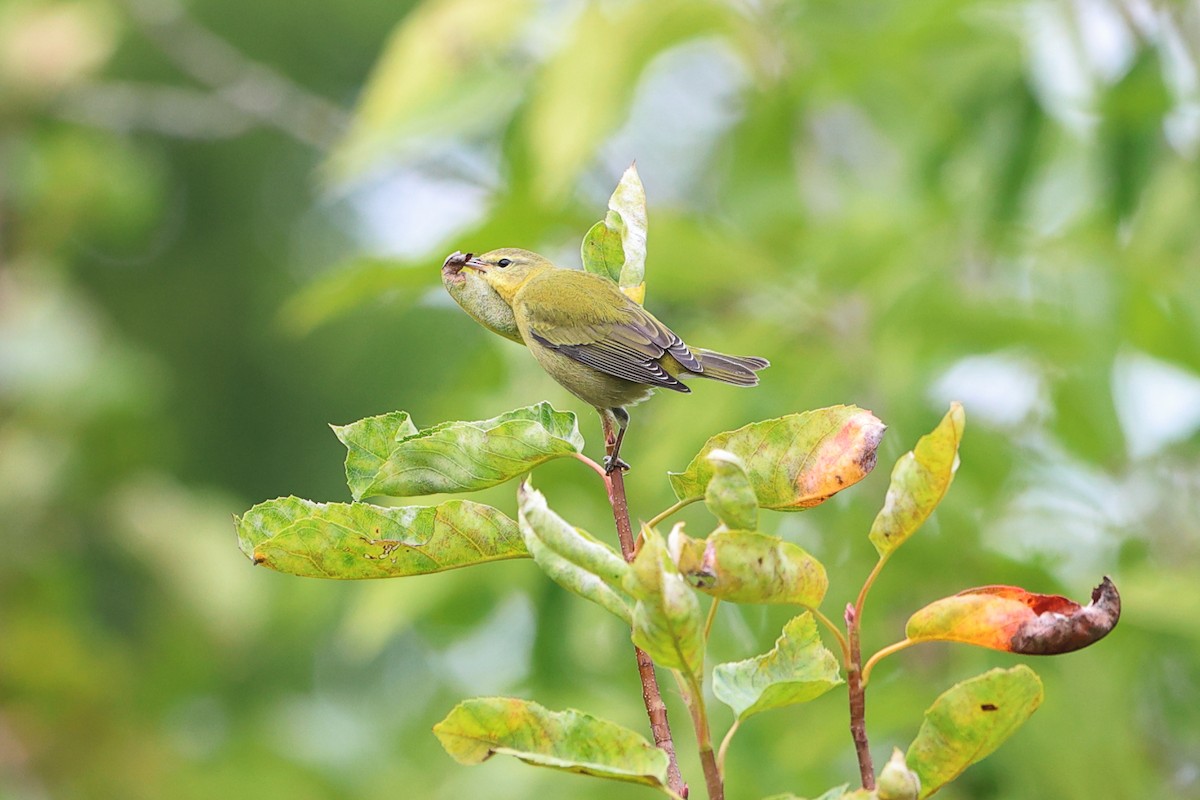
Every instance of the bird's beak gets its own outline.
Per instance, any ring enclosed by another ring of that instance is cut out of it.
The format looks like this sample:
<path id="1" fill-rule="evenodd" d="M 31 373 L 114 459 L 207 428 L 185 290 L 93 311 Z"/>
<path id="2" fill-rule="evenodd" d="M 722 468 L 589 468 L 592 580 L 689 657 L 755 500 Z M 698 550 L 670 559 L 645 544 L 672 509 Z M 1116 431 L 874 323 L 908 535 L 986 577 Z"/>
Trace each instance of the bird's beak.
<path id="1" fill-rule="evenodd" d="M 492 266 L 471 254 L 467 254 L 466 260 L 463 266 L 472 268 L 480 272 L 487 272 Z"/>

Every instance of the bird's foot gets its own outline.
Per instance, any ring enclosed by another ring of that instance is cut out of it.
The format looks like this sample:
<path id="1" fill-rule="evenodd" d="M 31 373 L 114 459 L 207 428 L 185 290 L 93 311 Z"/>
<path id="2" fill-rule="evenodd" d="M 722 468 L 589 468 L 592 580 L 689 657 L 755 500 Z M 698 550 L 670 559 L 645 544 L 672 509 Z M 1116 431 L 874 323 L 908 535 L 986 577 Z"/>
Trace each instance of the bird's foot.
<path id="1" fill-rule="evenodd" d="M 610 456 L 605 456 L 603 463 L 605 474 L 608 475 L 619 470 L 623 472 L 628 472 L 631 468 L 629 464 L 619 457 L 614 459 Z"/>

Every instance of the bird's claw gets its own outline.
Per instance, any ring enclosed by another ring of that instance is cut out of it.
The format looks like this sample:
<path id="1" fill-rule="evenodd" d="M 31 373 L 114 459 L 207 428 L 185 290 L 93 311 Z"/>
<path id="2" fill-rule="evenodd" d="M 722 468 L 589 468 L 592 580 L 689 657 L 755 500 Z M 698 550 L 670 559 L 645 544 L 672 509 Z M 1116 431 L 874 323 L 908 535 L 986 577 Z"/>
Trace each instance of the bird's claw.
<path id="1" fill-rule="evenodd" d="M 609 475 L 618 470 L 625 472 L 629 471 L 631 468 L 629 464 L 619 457 L 614 459 L 610 456 L 605 456 L 603 463 L 605 474 Z"/>

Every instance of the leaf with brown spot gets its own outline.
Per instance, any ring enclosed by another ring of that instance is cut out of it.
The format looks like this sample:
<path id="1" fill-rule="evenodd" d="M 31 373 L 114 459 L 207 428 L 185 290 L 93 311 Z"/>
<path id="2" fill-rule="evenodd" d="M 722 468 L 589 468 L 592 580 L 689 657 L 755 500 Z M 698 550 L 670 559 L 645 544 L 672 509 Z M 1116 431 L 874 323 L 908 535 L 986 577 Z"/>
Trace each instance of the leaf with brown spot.
<path id="1" fill-rule="evenodd" d="M 820 504 L 838 492 L 860 481 L 875 467 L 877 449 L 886 427 L 871 412 L 852 406 L 834 406 L 755 423 L 711 437 L 683 472 L 669 474 L 673 490 L 680 500 L 702 498 L 716 471 L 708 456 L 713 450 L 724 449 L 740 458 L 761 507 L 775 510 L 792 511 L 803 510 Z"/>
<path id="2" fill-rule="evenodd" d="M 814 608 L 820 605 L 828 588 L 828 580 L 824 566 L 814 557 L 798 546 L 771 535 L 749 531 L 717 531 L 701 541 L 684 535 L 680 525 L 669 536 L 669 550 L 680 571 L 696 589 L 717 598 L 737 603 L 760 604 L 794 604 Z"/>
<path id="3" fill-rule="evenodd" d="M 491 561 L 529 557 L 516 522 L 491 506 L 456 499 L 433 507 L 383 507 L 362 503 L 319 503 L 295 497 L 284 497 L 260 503 L 235 520 L 239 546 L 254 564 L 297 576 L 342 579 L 386 578 L 427 574 Z"/>
<path id="4" fill-rule="evenodd" d="M 906 756 L 907 765 L 920 779 L 920 798 L 926 798 L 957 777 L 968 767 L 992 753 L 1022 725 L 1041 704 L 1043 697 L 1042 683 L 1036 674 L 1024 664 L 1010 669 L 996 669 L 955 685 L 940 696 L 926 712 L 924 721 Z"/>
<path id="5" fill-rule="evenodd" d="M 615 723 L 570 709 L 556 713 L 534 702 L 513 698 L 492 697 L 464 700 L 434 727 L 434 732 L 445 750 L 460 764 L 478 765 L 496 754 L 511 755 L 529 764 L 661 788 L 666 785 L 667 755 L 638 734 Z"/>
<path id="6" fill-rule="evenodd" d="M 1120 595 L 1111 580 L 1106 576 L 1093 591 L 1091 604 L 1082 606 L 1062 596 L 1031 593 L 1018 587 L 999 585 L 974 588 L 933 602 L 911 616 L 906 627 L 906 636 L 915 641 L 956 641 L 1025 655 L 1052 655 L 1070 652 L 1087 647 L 1105 636 L 1116 626 L 1120 616 Z"/>

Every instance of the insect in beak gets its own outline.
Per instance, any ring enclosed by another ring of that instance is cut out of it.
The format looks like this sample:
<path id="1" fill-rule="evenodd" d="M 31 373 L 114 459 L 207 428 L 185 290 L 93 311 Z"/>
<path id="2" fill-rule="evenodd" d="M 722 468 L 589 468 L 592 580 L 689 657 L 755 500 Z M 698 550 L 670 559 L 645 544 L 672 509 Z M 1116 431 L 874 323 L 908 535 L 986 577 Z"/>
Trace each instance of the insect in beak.
<path id="1" fill-rule="evenodd" d="M 492 265 L 490 265 L 478 258 L 474 258 L 472 254 L 467 254 L 466 260 L 464 266 L 472 268 L 480 272 L 486 272 L 491 269 Z"/>

